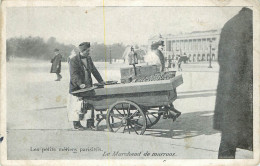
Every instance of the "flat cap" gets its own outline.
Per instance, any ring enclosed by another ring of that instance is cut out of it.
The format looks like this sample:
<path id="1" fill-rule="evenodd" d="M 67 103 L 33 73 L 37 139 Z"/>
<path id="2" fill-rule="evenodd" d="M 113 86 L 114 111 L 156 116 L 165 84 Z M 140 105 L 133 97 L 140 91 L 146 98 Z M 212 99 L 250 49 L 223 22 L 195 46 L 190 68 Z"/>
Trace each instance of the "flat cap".
<path id="1" fill-rule="evenodd" d="M 90 48 L 90 42 L 84 42 L 80 44 L 79 47 L 80 51 L 82 52 L 87 49 Z"/>

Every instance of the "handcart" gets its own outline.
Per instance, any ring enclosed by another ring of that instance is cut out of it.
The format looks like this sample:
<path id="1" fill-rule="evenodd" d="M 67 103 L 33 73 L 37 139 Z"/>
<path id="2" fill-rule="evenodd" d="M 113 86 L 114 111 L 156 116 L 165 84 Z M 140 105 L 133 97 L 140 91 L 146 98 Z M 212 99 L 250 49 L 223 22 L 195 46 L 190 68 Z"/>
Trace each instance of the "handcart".
<path id="1" fill-rule="evenodd" d="M 143 135 L 146 129 L 154 125 L 160 120 L 161 116 L 165 118 L 173 118 L 170 112 L 174 111 L 173 102 L 177 99 L 177 95 L 176 88 L 183 83 L 182 75 L 180 75 L 175 77 L 168 80 L 164 80 L 145 82 L 137 82 L 133 83 L 121 84 L 106 85 L 102 88 L 98 88 L 88 91 L 81 90 L 74 92 L 75 96 L 82 97 L 87 109 L 89 109 L 96 112 L 96 118 L 97 122 L 96 126 L 98 130 L 99 123 L 103 120 L 106 120 L 106 125 L 110 132 L 127 133 L 135 133 L 139 135 Z"/>

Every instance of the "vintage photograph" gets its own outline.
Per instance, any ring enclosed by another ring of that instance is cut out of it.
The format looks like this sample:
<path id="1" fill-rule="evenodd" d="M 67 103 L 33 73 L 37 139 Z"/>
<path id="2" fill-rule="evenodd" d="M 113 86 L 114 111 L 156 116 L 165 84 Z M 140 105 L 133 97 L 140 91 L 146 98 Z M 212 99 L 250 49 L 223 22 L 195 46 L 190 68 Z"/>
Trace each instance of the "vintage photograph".
<path id="1" fill-rule="evenodd" d="M 253 50 L 254 27 L 253 14 L 257 9 L 252 6 L 185 6 L 105 5 L 66 6 L 7 6 L 4 11 L 5 29 L 4 53 L 5 77 L 6 133 L 1 132 L 2 144 L 6 144 L 6 156 L 8 160 L 134 160 L 156 159 L 162 161 L 181 159 L 254 159 L 253 119 L 255 120 L 253 105 Z"/>

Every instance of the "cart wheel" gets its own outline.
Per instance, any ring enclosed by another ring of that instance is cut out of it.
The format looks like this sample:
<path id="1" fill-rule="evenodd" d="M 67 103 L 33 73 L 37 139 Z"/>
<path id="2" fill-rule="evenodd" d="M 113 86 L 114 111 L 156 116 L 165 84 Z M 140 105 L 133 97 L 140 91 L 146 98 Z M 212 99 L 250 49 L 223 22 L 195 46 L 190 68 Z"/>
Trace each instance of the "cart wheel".
<path id="1" fill-rule="evenodd" d="M 147 123 L 146 127 L 149 128 L 150 128 L 157 123 L 160 119 L 162 114 L 161 108 L 160 106 L 158 111 L 158 109 L 151 109 L 144 111 L 146 116 Z M 138 124 L 140 123 L 138 122 L 137 122 Z"/>
<path id="2" fill-rule="evenodd" d="M 138 105 L 130 101 L 119 101 L 111 105 L 111 106 L 108 111 L 106 120 L 108 129 L 112 132 L 123 133 L 135 133 L 139 135 L 143 135 L 146 129 L 146 118 L 144 113 Z"/>
<path id="3" fill-rule="evenodd" d="M 154 125 L 160 120 L 162 113 L 159 113 L 160 109 L 160 107 L 158 111 L 158 109 L 150 109 L 145 112 L 147 121 L 147 128 L 150 128 Z"/>

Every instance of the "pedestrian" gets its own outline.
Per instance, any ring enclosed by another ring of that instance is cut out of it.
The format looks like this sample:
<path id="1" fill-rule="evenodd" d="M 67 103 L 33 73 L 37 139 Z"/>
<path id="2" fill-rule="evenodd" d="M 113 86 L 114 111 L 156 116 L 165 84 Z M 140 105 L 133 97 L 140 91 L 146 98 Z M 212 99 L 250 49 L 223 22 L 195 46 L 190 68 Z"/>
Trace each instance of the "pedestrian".
<path id="1" fill-rule="evenodd" d="M 178 71 L 182 71 L 182 66 L 181 68 L 182 63 L 182 59 L 180 55 L 179 54 L 177 62 L 178 66 Z"/>
<path id="2" fill-rule="evenodd" d="M 138 64 L 137 53 L 135 51 L 133 46 L 131 46 L 131 49 L 128 55 L 128 59 L 129 65 L 133 65 Z"/>
<path id="3" fill-rule="evenodd" d="M 80 50 L 79 54 L 78 54 L 70 59 L 70 86 L 69 93 L 71 93 L 77 90 L 92 87 L 92 81 L 91 74 L 94 76 L 99 83 L 104 84 L 104 82 L 100 74 L 96 68 L 91 58 L 90 53 L 90 42 L 84 42 L 79 45 L 79 50 Z M 71 98 L 70 102 L 68 106 L 68 118 L 70 122 L 73 122 L 74 129 L 80 130 L 84 130 L 84 127 L 81 125 L 80 120 L 80 114 L 82 114 L 82 107 L 83 103 L 82 99 L 75 96 L 71 96 Z M 87 113 L 87 128 L 93 129 L 95 128 L 94 124 L 94 120 L 93 116 L 89 110 Z"/>
<path id="4" fill-rule="evenodd" d="M 168 55 L 168 69 L 171 68 L 172 64 L 172 62 L 171 55 Z"/>
<path id="5" fill-rule="evenodd" d="M 56 49 L 58 48 L 54 49 L 54 53 L 55 55 L 51 60 L 51 62 L 52 64 L 50 73 L 56 73 L 57 77 L 58 78 L 54 81 L 60 81 L 62 77 L 60 73 L 61 73 L 61 65 L 62 55 L 60 54 L 58 49 Z"/>
<path id="6" fill-rule="evenodd" d="M 236 148 L 240 148 L 249 150 L 253 150 L 253 38 L 252 15 L 252 10 L 244 7 L 240 12 L 226 23 L 222 29 L 220 37 L 218 52 L 218 59 L 220 68 L 219 73 L 219 78 L 217 90 L 216 102 L 214 116 L 214 129 L 220 130 L 222 133 L 218 156 L 219 159 L 235 159 Z"/>
<path id="7" fill-rule="evenodd" d="M 172 58 L 172 67 L 175 68 L 175 55 L 173 53 Z"/>

